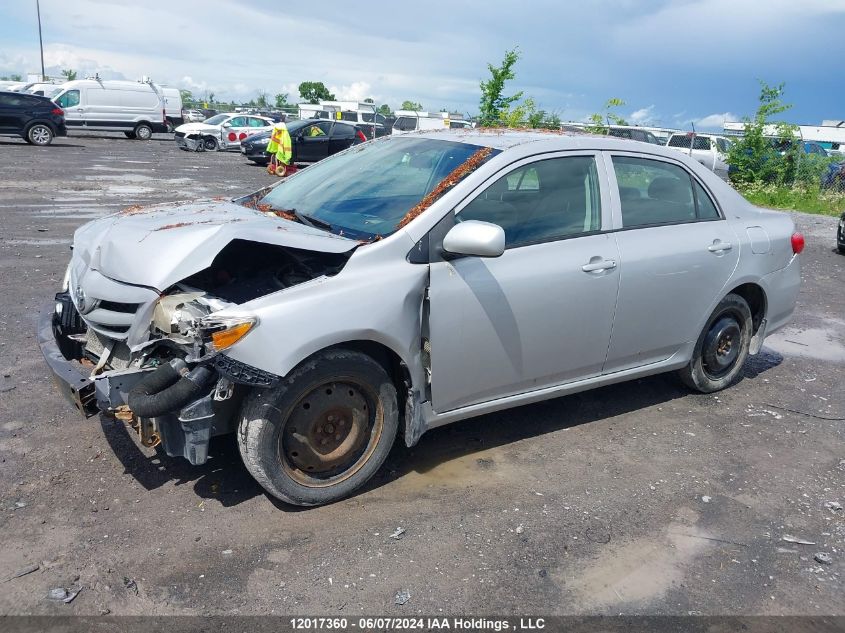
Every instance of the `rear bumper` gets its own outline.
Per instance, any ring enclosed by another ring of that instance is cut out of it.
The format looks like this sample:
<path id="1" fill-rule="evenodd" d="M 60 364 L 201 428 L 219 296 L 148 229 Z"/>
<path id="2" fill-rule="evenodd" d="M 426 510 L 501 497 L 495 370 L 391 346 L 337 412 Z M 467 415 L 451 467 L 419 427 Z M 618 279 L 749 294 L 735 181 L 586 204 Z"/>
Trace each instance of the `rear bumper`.
<path id="1" fill-rule="evenodd" d="M 55 382 L 62 395 L 86 418 L 97 414 L 98 410 L 95 391 L 94 382 L 80 370 L 78 366 L 67 359 L 62 353 L 57 339 L 55 302 L 52 301 L 44 306 L 39 316 L 37 335 L 38 344 Z"/>
<path id="2" fill-rule="evenodd" d="M 763 277 L 761 281 L 768 303 L 766 316 L 767 324 L 765 335 L 770 335 L 784 326 L 789 322 L 794 312 L 801 284 L 801 255 L 795 255 L 787 266 L 781 269 Z"/>

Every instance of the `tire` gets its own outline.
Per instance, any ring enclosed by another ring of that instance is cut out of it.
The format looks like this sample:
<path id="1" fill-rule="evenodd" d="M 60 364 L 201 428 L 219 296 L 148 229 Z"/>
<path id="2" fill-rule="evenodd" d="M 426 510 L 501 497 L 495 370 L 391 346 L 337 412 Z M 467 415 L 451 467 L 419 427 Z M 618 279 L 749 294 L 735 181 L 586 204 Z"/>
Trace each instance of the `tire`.
<path id="1" fill-rule="evenodd" d="M 217 139 L 211 136 L 206 136 L 203 140 L 204 147 L 205 151 L 218 151 L 219 147 L 219 143 Z"/>
<path id="2" fill-rule="evenodd" d="M 348 496 L 367 482 L 384 462 L 395 440 L 399 419 L 396 389 L 383 367 L 370 357 L 359 352 L 337 349 L 320 352 L 297 368 L 275 389 L 255 389 L 243 403 L 238 431 L 238 444 L 246 468 L 266 491 L 280 500 L 299 506 L 312 506 L 332 502 Z M 322 454 L 315 447 L 327 445 Z"/>
<path id="3" fill-rule="evenodd" d="M 837 249 L 839 253 L 840 254 L 845 255 L 845 245 L 837 245 Z"/>
<path id="4" fill-rule="evenodd" d="M 690 364 L 678 371 L 680 378 L 689 388 L 704 393 L 710 393 L 724 389 L 734 382 L 741 371 L 748 354 L 753 331 L 753 321 L 751 311 L 746 301 L 739 295 L 729 294 L 720 302 L 707 321 L 697 341 Z"/>
<path id="5" fill-rule="evenodd" d="M 136 135 L 134 131 L 124 131 L 125 136 L 130 139 L 135 139 L 136 137 Z"/>
<path id="6" fill-rule="evenodd" d="M 31 144 L 38 146 L 46 146 L 50 144 L 54 138 L 54 134 L 51 128 L 48 125 L 37 123 L 27 129 L 26 136 L 26 140 Z"/>
<path id="7" fill-rule="evenodd" d="M 143 123 L 139 123 L 134 129 L 133 133 L 135 138 L 139 140 L 145 141 L 150 139 L 152 135 L 152 129 L 149 124 Z"/>
<path id="8" fill-rule="evenodd" d="M 175 127 L 176 127 L 172 121 L 168 120 L 167 119 L 165 123 L 166 131 L 167 133 L 171 133 L 171 134 L 175 131 Z"/>

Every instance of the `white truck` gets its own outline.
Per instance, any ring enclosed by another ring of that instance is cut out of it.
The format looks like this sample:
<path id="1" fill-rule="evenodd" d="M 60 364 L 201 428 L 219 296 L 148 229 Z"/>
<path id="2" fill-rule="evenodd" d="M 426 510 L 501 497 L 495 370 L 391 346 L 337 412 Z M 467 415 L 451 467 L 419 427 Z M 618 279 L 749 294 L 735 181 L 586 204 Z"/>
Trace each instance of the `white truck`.
<path id="1" fill-rule="evenodd" d="M 727 180 L 729 167 L 727 161 L 727 156 L 733 142 L 724 136 L 709 134 L 701 134 L 692 132 L 672 133 L 666 146 L 683 152 L 715 173 L 720 177 Z"/>
<path id="2" fill-rule="evenodd" d="M 465 120 L 461 114 L 444 112 L 431 113 L 423 111 L 405 110 L 398 110 L 395 112 L 396 120 L 393 126 L 393 133 L 398 134 L 411 132 L 447 129 L 463 129 L 472 128 L 473 124 L 469 121 Z"/>

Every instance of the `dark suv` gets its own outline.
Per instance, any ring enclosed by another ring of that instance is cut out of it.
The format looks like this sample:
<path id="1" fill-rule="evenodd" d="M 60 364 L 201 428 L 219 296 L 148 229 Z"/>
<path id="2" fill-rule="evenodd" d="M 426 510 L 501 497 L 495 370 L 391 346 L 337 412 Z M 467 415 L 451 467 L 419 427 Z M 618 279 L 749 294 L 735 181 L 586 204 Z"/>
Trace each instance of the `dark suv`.
<path id="1" fill-rule="evenodd" d="M 8 136 L 10 135 L 19 136 L 31 144 L 42 146 L 49 145 L 55 136 L 67 136 L 65 122 L 64 111 L 47 97 L 13 92 L 0 91 L 0 135 Z"/>

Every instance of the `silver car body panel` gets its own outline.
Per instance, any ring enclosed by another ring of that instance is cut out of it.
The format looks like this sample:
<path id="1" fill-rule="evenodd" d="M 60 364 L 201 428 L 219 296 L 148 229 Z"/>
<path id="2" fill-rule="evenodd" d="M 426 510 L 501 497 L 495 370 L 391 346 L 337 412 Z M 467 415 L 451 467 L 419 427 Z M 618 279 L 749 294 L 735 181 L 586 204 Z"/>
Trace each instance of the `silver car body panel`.
<path id="1" fill-rule="evenodd" d="M 475 130 L 454 130 L 419 134 L 423 138 L 465 142 L 504 150 L 466 177 L 409 224 L 382 240 L 364 244 L 230 203 L 213 201 L 157 207 L 153 212 L 111 216 L 82 227 L 76 234 L 73 271 L 89 268 L 111 281 L 160 291 L 207 266 L 231 239 L 244 239 L 318 252 L 351 253 L 341 272 L 309 281 L 219 311 L 215 315 L 257 317 L 259 325 L 224 354 L 249 365 L 282 377 L 320 349 L 355 341 L 373 342 L 392 350 L 408 368 L 413 414 L 422 426 L 408 441 L 413 443 L 423 430 L 468 417 L 685 366 L 706 318 L 728 291 L 748 282 L 759 285 L 766 295 L 765 335 L 784 325 L 792 314 L 800 282 L 800 265 L 789 244 L 794 225 L 788 214 L 755 208 L 712 172 L 674 150 L 616 138 Z M 409 252 L 450 213 L 457 212 L 504 172 L 544 157 L 586 154 L 596 156 L 601 190 L 602 232 L 506 250 L 500 258 L 463 257 L 449 261 L 410 263 Z M 622 231 L 620 202 L 611 160 L 613 153 L 649 157 L 681 165 L 712 195 L 725 218 Z M 763 253 L 752 252 L 750 232 L 757 243 L 765 236 L 771 247 Z M 612 261 L 615 265 L 594 272 L 581 268 L 594 261 Z M 424 336 L 431 338 L 431 366 L 425 366 Z M 711 251 L 708 246 L 729 241 L 731 249 Z M 138 314 L 133 328 L 148 317 Z"/>

